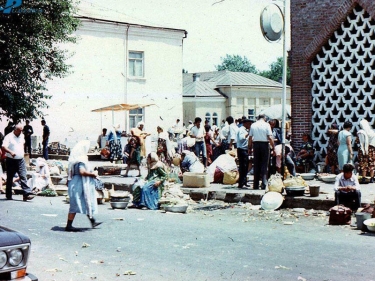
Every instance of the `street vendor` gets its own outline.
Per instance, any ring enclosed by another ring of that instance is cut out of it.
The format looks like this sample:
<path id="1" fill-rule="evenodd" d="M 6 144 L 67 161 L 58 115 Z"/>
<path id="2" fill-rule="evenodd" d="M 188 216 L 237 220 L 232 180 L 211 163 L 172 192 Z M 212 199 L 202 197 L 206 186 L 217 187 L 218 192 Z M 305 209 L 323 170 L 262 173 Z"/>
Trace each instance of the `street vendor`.
<path id="1" fill-rule="evenodd" d="M 139 174 L 138 176 L 142 176 L 141 175 L 140 167 L 142 158 L 145 157 L 146 150 L 145 147 L 145 138 L 150 135 L 150 134 L 143 131 L 144 125 L 144 121 L 139 121 L 136 128 L 132 128 L 131 131 L 132 136 L 131 137 L 129 141 L 129 144 L 131 148 L 126 170 L 124 177 L 127 177 L 129 171 L 132 164 L 136 165 L 138 170 Z"/>
<path id="2" fill-rule="evenodd" d="M 335 194 L 335 199 L 336 205 L 342 204 L 345 206 L 350 208 L 355 212 L 361 205 L 361 198 L 360 185 L 357 176 L 353 174 L 354 166 L 351 164 L 345 164 L 343 167 L 343 172 L 336 176 L 334 188 Z"/>
<path id="3" fill-rule="evenodd" d="M 184 150 L 181 155 L 181 163 L 180 165 L 182 173 L 186 172 L 190 172 L 203 173 L 204 171 L 204 165 L 200 162 L 198 157 L 192 152 L 188 150 Z"/>

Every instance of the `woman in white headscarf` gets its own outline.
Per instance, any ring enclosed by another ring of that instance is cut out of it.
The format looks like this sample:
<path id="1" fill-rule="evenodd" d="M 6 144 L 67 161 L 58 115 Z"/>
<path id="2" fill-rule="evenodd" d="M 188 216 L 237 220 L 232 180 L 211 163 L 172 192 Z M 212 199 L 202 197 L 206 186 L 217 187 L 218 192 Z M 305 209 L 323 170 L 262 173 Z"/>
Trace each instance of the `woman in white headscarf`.
<path id="1" fill-rule="evenodd" d="M 50 176 L 50 172 L 47 161 L 43 158 L 39 157 L 36 161 L 36 167 L 35 171 L 32 175 L 32 176 L 33 177 L 28 180 L 28 186 L 34 190 L 37 191 L 43 191 L 47 186 L 52 185 L 51 179 Z"/>
<path id="2" fill-rule="evenodd" d="M 148 155 L 147 159 L 148 169 L 148 176 L 144 179 L 148 182 L 142 187 L 137 186 L 133 191 L 133 203 L 135 207 L 142 208 L 147 208 L 153 210 L 159 209 L 159 199 L 163 191 L 164 186 L 164 182 L 168 179 L 168 174 L 166 171 L 165 165 L 160 161 L 156 153 L 153 152 Z"/>
<path id="3" fill-rule="evenodd" d="M 359 164 L 362 176 L 362 181 L 365 181 L 365 177 L 366 177 L 368 172 L 371 178 L 370 182 L 373 183 L 374 181 L 375 157 L 375 134 L 367 120 L 364 119 L 360 121 L 360 126 L 362 129 L 357 132 L 357 139 L 356 141 L 359 146 L 358 152 L 358 156 Z"/>
<path id="4" fill-rule="evenodd" d="M 70 205 L 67 224 L 65 230 L 68 231 L 80 231 L 80 229 L 73 227 L 72 224 L 75 217 L 76 213 L 86 214 L 90 221 L 92 228 L 94 228 L 102 223 L 96 221 L 93 215 L 97 213 L 97 203 L 95 187 L 95 179 L 98 174 L 93 173 L 89 165 L 87 154 L 90 146 L 90 141 L 84 140 L 75 145 L 69 157 L 68 174 L 68 192 L 70 201 Z"/>
<path id="5" fill-rule="evenodd" d="M 118 125 L 113 125 L 113 126 L 108 136 L 108 144 L 110 152 L 110 154 L 109 158 L 111 162 L 118 160 L 122 160 L 122 153 L 121 136 L 122 132 L 120 124 L 116 124 Z"/>

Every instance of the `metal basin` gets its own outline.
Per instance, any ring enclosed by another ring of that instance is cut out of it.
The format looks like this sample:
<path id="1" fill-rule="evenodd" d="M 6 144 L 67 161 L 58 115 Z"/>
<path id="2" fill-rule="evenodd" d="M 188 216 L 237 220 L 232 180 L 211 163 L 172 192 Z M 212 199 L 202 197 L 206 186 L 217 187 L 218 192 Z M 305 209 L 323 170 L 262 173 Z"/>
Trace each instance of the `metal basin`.
<path id="1" fill-rule="evenodd" d="M 164 210 L 168 212 L 181 213 L 185 213 L 187 210 L 188 206 L 186 205 L 182 206 L 164 206 Z"/>
<path id="2" fill-rule="evenodd" d="M 111 207 L 114 209 L 126 209 L 128 205 L 128 202 L 110 202 Z"/>
<path id="3" fill-rule="evenodd" d="M 285 187 L 286 192 L 288 196 L 304 196 L 305 188 L 304 186 L 292 186 L 290 187 Z"/>

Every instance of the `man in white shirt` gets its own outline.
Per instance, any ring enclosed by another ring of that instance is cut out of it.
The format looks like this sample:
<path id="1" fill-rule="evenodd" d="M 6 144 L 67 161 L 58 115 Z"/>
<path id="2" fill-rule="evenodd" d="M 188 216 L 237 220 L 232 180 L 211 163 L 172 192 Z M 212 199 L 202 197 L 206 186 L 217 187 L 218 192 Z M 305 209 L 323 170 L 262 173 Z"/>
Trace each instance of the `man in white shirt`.
<path id="1" fill-rule="evenodd" d="M 5 150 L 6 154 L 7 180 L 6 185 L 6 200 L 12 200 L 12 190 L 13 178 L 16 173 L 18 173 L 20 180 L 19 182 L 24 193 L 23 196 L 23 200 L 25 201 L 33 199 L 35 195 L 27 184 L 26 172 L 27 173 L 25 160 L 24 159 L 24 142 L 25 144 L 24 136 L 21 134 L 23 127 L 21 124 L 15 126 L 14 131 L 5 136 L 2 147 Z"/>
<path id="2" fill-rule="evenodd" d="M 99 149 L 104 148 L 106 146 L 107 138 L 107 129 L 105 128 L 102 129 L 102 134 L 100 134 L 97 140 L 98 145 Z"/>
<path id="3" fill-rule="evenodd" d="M 227 123 L 228 121 L 229 127 L 229 133 L 227 138 L 230 150 L 234 148 L 237 148 L 237 137 L 238 127 L 234 121 L 234 117 L 230 116 L 226 118 Z"/>
<path id="4" fill-rule="evenodd" d="M 336 205 L 342 204 L 347 207 L 350 207 L 355 212 L 361 205 L 361 198 L 360 185 L 357 176 L 353 174 L 354 166 L 351 164 L 345 164 L 343 167 L 343 172 L 336 176 L 334 188 L 335 194 L 335 199 Z"/>
<path id="5" fill-rule="evenodd" d="M 202 152 L 202 158 L 203 164 L 206 168 L 207 164 L 207 159 L 206 148 L 204 140 L 205 131 L 203 127 L 201 124 L 202 119 L 200 117 L 196 117 L 194 122 L 194 126 L 191 128 L 190 133 L 190 137 L 194 138 L 196 139 L 195 146 L 195 153 L 198 158 L 200 157 L 200 153 Z"/>
<path id="6" fill-rule="evenodd" d="M 249 151 L 248 142 L 249 130 L 253 121 L 248 119 L 244 119 L 243 121 L 242 119 L 242 125 L 239 129 L 237 135 L 237 154 L 239 165 L 239 181 L 238 188 L 250 187 L 247 183 L 247 174 L 249 162 Z"/>
<path id="7" fill-rule="evenodd" d="M 275 147 L 274 145 L 272 131 L 269 123 L 267 123 L 264 114 L 258 116 L 258 121 L 251 125 L 249 135 L 249 150 L 253 152 L 253 156 L 254 178 L 253 189 L 259 189 L 259 180 L 263 181 L 262 182 L 261 188 L 264 189 L 267 187 L 268 183 L 267 179 L 268 171 L 268 166 L 270 154 L 270 150 L 269 146 L 271 143 L 272 151 L 272 155 L 275 155 L 274 149 Z"/>

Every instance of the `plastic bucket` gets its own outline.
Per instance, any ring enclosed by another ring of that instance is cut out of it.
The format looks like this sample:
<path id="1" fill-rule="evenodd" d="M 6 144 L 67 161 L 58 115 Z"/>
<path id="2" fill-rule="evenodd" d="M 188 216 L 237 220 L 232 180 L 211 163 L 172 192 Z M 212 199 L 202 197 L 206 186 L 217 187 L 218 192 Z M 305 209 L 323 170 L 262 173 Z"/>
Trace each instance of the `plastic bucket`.
<path id="1" fill-rule="evenodd" d="M 371 218 L 372 216 L 372 214 L 368 213 L 364 213 L 360 212 L 355 214 L 356 216 L 357 229 L 359 229 L 364 231 L 368 230 L 367 229 L 366 225 L 363 224 L 364 221 Z"/>
<path id="2" fill-rule="evenodd" d="M 320 186 L 318 185 L 312 185 L 310 186 L 309 187 L 310 193 L 310 197 L 315 197 L 319 196 L 320 188 Z"/>

